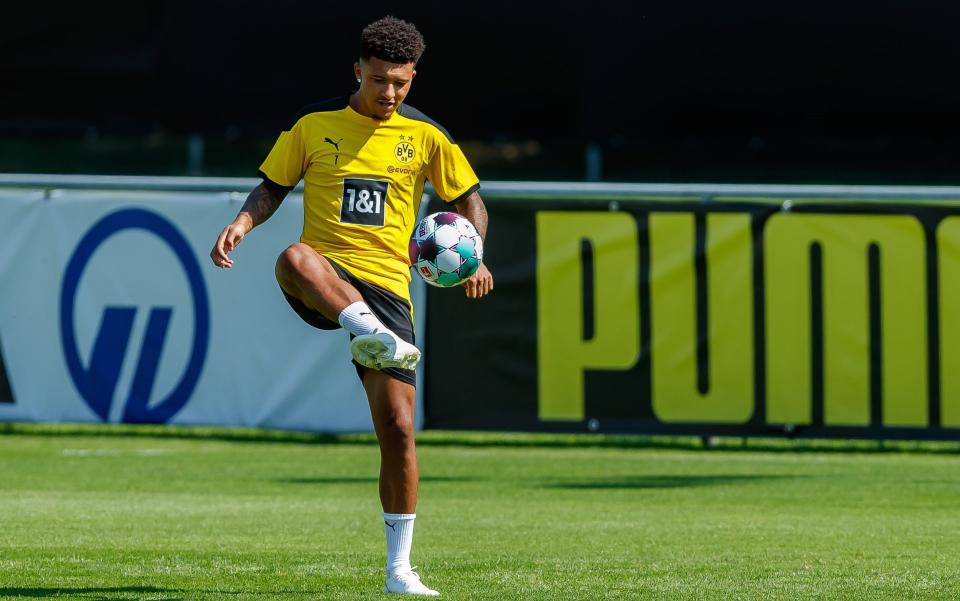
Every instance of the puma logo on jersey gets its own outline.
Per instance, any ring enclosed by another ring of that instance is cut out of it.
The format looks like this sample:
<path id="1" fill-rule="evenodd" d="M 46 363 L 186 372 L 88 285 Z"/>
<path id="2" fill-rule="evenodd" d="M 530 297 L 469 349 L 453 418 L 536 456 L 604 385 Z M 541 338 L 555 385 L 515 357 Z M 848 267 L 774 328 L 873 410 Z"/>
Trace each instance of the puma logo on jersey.
<path id="1" fill-rule="evenodd" d="M 335 155 L 335 165 L 338 164 L 339 156 L 340 152 L 339 148 L 339 144 L 344 139 L 342 138 L 335 142 L 329 137 L 325 137 L 323 142 L 331 144 L 334 147 L 336 152 Z"/>

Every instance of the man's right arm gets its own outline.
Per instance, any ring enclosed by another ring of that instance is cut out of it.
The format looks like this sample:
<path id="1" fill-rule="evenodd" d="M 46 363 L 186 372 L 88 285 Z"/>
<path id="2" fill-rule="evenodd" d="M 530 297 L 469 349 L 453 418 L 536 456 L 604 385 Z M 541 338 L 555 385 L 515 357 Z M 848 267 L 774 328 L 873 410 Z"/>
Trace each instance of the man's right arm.
<path id="1" fill-rule="evenodd" d="M 244 236 L 255 227 L 270 218 L 280 205 L 290 189 L 265 180 L 251 191 L 234 221 L 221 232 L 210 254 L 213 263 L 219 267 L 226 268 L 232 267 L 234 261 L 227 255 L 238 246 Z"/>

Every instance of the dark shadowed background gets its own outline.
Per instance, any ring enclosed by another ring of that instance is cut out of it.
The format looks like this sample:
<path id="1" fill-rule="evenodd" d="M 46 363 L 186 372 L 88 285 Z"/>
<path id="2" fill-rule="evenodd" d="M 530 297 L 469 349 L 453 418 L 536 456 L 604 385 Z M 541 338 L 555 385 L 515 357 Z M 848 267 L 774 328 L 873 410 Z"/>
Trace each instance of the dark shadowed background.
<path id="1" fill-rule="evenodd" d="M 0 51 L 0 171 L 169 174 L 252 175 L 276 135 L 301 105 L 353 90 L 352 66 L 362 25 L 388 13 L 417 23 L 428 44 L 409 102 L 449 128 L 485 179 L 661 181 L 960 184 L 957 156 L 960 38 L 956 33 L 960 9 L 948 2 L 698 2 L 541 4 L 515 2 L 329 3 L 154 0 L 122 3 L 19 3 L 4 8 Z"/>

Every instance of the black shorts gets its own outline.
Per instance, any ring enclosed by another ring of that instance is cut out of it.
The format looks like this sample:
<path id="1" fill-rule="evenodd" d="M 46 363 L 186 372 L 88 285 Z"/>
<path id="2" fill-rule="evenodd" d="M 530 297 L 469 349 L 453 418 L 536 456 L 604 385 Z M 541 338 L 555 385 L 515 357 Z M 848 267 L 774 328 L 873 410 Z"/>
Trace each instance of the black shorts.
<path id="1" fill-rule="evenodd" d="M 329 262 L 340 278 L 354 286 L 360 293 L 363 299 L 381 321 L 403 340 L 411 344 L 415 344 L 415 338 L 409 303 L 401 297 L 391 292 L 357 278 L 346 269 L 334 261 L 324 257 Z M 324 330 L 335 330 L 342 326 L 338 323 L 330 320 L 318 312 L 311 309 L 298 299 L 290 295 L 280 287 L 282 292 L 287 301 L 300 318 L 311 326 Z M 386 368 L 381 371 L 397 379 L 416 386 L 416 371 L 396 368 Z M 353 361 L 359 377 L 363 380 L 364 367 Z M 355 338 L 352 333 L 349 338 Z"/>

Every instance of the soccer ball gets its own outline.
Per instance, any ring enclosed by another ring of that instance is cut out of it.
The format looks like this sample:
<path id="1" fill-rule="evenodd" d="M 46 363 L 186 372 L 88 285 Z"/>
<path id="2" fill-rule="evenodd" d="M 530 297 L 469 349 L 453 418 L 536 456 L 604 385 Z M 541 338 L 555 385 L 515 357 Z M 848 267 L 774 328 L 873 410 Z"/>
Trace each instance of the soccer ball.
<path id="1" fill-rule="evenodd" d="M 450 287 L 457 286 L 470 277 L 478 270 L 482 260 L 483 251 L 482 240 L 477 230 L 469 220 L 457 213 L 449 212 L 437 212 L 424 217 L 415 227 L 409 243 L 409 256 L 411 264 L 418 274 L 429 284 L 440 287 Z"/>

